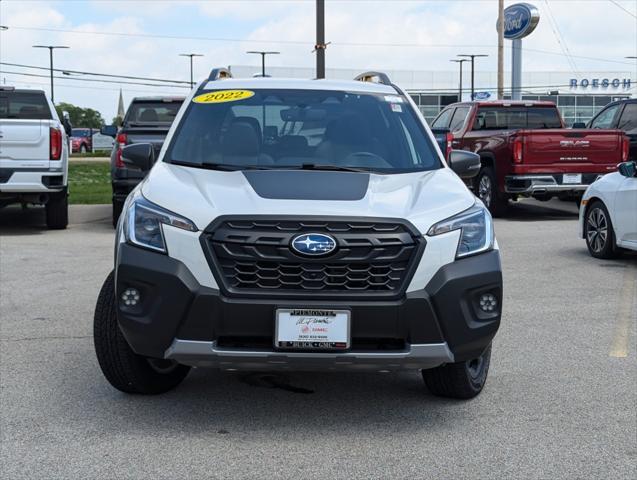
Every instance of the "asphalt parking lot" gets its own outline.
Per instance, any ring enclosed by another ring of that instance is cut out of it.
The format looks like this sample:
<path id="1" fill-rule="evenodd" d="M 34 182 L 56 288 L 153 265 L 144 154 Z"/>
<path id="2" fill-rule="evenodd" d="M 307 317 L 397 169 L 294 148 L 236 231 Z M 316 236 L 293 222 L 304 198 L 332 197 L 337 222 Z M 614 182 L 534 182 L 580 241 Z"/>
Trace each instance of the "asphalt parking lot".
<path id="1" fill-rule="evenodd" d="M 576 233 L 576 210 L 573 204 L 527 202 L 514 207 L 509 218 L 495 222 L 503 258 L 505 293 L 503 324 L 495 341 L 489 381 L 480 397 L 468 402 L 442 400 L 429 395 L 418 373 L 380 374 L 339 374 L 303 373 L 275 376 L 195 370 L 177 390 L 158 397 L 127 396 L 109 386 L 99 370 L 93 349 L 92 316 L 98 289 L 112 266 L 113 235 L 107 207 L 73 207 L 69 230 L 49 232 L 42 227 L 42 211 L 0 210 L 0 322 L 1 446 L 3 478 L 298 478 L 637 478 L 637 388 L 636 335 L 637 255 L 606 262 L 591 258 Z"/>

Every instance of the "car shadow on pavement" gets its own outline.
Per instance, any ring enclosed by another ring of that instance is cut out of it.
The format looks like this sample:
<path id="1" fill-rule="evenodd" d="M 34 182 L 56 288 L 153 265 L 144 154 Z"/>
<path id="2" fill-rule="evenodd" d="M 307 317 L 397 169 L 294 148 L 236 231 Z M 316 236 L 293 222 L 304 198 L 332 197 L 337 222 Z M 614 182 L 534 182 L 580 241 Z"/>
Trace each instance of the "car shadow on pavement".
<path id="1" fill-rule="evenodd" d="M 115 418 L 135 418 L 134 424 L 124 420 L 117 426 L 137 436 L 143 427 L 151 434 L 159 429 L 187 434 L 203 433 L 225 435 L 269 435 L 278 436 L 334 434 L 351 429 L 360 431 L 383 430 L 389 435 L 407 430 L 436 429 L 450 420 L 444 411 L 454 409 L 453 417 L 459 421 L 466 415 L 472 415 L 471 404 L 480 400 L 466 402 L 435 397 L 428 392 L 419 372 L 381 373 L 327 373 L 305 372 L 283 373 L 250 373 L 224 372 L 194 368 L 183 384 L 174 391 L 158 396 L 131 396 L 117 392 L 106 384 L 100 397 L 105 402 L 97 408 L 111 421 Z M 102 412 L 105 408 L 113 411 Z"/>
<path id="2" fill-rule="evenodd" d="M 45 216 L 45 211 L 44 207 L 33 207 L 23 208 L 19 206 L 13 206 L 0 209 L 0 235 L 7 236 L 35 235 L 45 233 L 47 230 Z"/>
<path id="3" fill-rule="evenodd" d="M 511 221 L 525 221 L 578 220 L 579 212 L 574 202 L 564 202 L 557 200 L 552 200 L 548 202 L 543 202 L 525 199 L 517 202 L 511 202 L 507 211 L 503 217 L 498 220 Z"/>

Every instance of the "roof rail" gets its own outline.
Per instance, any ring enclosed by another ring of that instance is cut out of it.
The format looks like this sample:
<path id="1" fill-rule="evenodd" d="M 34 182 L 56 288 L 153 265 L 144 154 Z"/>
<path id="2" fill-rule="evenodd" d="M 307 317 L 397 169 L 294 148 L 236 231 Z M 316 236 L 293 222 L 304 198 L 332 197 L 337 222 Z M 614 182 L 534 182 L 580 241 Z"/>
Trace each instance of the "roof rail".
<path id="1" fill-rule="evenodd" d="M 221 68 L 216 68 L 212 69 L 209 75 L 208 80 L 210 81 L 214 81 L 227 78 L 231 78 L 233 77 L 229 69 L 228 68 L 220 67 Z"/>
<path id="2" fill-rule="evenodd" d="M 373 71 L 369 71 L 357 75 L 354 79 L 355 81 L 370 82 L 378 83 L 386 85 L 392 85 L 391 81 L 387 74 L 381 72 Z"/>

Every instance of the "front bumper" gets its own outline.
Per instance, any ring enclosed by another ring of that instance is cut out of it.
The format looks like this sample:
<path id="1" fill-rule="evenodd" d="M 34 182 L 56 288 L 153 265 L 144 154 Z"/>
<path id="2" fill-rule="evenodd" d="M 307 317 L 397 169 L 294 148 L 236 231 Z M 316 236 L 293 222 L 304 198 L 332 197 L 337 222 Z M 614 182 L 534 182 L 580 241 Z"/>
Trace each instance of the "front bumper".
<path id="1" fill-rule="evenodd" d="M 118 304 L 118 321 L 125 338 L 136 353 L 149 357 L 173 359 L 188 365 L 217 367 L 222 369 L 359 370 L 383 370 L 431 368 L 445 363 L 462 361 L 479 356 L 491 342 L 499 326 L 500 311 L 486 315 L 478 309 L 478 295 L 492 292 L 502 306 L 502 281 L 499 251 L 494 251 L 456 261 L 441 268 L 423 290 L 409 292 L 402 299 L 392 300 L 356 299 L 338 298 L 315 300 L 310 297 L 288 301 L 263 298 L 253 299 L 225 296 L 217 290 L 201 286 L 183 263 L 167 256 L 120 243 L 116 271 L 116 287 L 117 299 L 127 288 L 134 287 L 140 291 L 141 303 L 134 307 Z M 351 309 L 351 348 L 345 352 L 284 351 L 274 349 L 275 309 L 295 307 Z"/>
<path id="2" fill-rule="evenodd" d="M 527 196 L 540 195 L 547 195 L 565 193 L 580 193 L 585 191 L 589 185 L 599 178 L 603 174 L 595 173 L 583 173 L 581 183 L 572 184 L 564 183 L 562 174 L 552 174 L 514 175 L 505 177 L 505 190 L 507 193 Z"/>

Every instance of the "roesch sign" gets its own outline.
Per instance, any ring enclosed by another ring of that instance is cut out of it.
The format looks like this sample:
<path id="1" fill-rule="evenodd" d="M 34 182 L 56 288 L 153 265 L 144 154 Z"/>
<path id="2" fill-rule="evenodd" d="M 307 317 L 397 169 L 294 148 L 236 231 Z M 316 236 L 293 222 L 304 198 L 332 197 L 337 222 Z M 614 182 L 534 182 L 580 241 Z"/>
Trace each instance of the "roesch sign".
<path id="1" fill-rule="evenodd" d="M 539 22 L 540 17 L 538 9 L 534 6 L 526 3 L 519 3 L 510 6 L 504 10 L 504 37 L 512 40 L 524 38 L 533 32 Z"/>
<path id="2" fill-rule="evenodd" d="M 619 89 L 620 87 L 623 89 L 631 89 L 631 79 L 627 79 L 625 78 L 620 80 L 619 78 L 610 79 L 606 78 L 601 79 L 597 78 L 589 79 L 586 78 L 582 79 L 570 79 L 570 88 L 606 88 Z"/>

